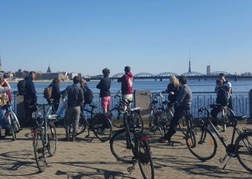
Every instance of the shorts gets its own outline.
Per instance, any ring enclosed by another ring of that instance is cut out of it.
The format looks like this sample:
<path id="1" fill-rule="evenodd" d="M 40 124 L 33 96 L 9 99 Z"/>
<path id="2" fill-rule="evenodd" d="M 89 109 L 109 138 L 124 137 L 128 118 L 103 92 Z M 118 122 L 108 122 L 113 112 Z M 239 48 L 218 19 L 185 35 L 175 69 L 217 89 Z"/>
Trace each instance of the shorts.
<path id="1" fill-rule="evenodd" d="M 109 109 L 110 101 L 111 101 L 111 97 L 109 96 L 105 96 L 107 97 L 102 97 L 101 101 L 101 105 L 103 109 Z"/>

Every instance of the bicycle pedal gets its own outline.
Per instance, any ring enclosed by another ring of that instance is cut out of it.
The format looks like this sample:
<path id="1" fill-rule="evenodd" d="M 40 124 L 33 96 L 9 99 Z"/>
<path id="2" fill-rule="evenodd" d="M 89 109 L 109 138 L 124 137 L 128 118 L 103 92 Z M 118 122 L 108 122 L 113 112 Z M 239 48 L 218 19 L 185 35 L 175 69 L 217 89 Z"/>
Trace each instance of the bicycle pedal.
<path id="1" fill-rule="evenodd" d="M 135 168 L 133 167 L 135 166 L 130 166 L 132 167 L 128 167 L 127 170 L 129 173 L 132 173 Z"/>

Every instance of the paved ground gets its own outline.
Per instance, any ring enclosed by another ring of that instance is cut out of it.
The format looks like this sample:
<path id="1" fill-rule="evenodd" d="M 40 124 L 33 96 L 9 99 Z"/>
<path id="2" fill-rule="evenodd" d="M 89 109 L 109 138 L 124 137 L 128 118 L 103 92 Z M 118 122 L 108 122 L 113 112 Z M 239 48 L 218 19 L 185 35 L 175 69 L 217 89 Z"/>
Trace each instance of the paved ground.
<path id="1" fill-rule="evenodd" d="M 131 175 L 127 172 L 127 168 L 131 165 L 116 161 L 110 151 L 108 142 L 102 143 L 97 139 L 94 139 L 90 144 L 87 138 L 83 138 L 87 133 L 82 134 L 78 142 L 66 142 L 61 140 L 64 138 L 64 132 L 63 128 L 57 128 L 59 140 L 58 145 L 58 150 L 55 156 L 48 159 L 48 166 L 44 173 L 39 173 L 34 158 L 30 130 L 27 127 L 17 134 L 18 139 L 16 141 L 12 141 L 10 137 L 0 140 L 0 178 L 8 179 L 13 178 L 17 179 L 22 178 L 34 178 L 38 179 L 51 178 L 59 178 L 66 179 L 95 178 L 99 179 L 142 178 L 138 165 Z M 158 143 L 159 134 L 150 133 L 150 142 L 152 149 L 152 156 L 155 168 L 155 178 L 160 179 L 173 178 L 194 179 L 217 178 L 252 178 L 252 175 L 242 168 L 236 158 L 230 160 L 225 170 L 222 169 L 223 164 L 219 164 L 219 158 L 224 157 L 224 149 L 220 144 L 218 148 L 217 155 L 211 160 L 206 162 L 202 162 L 196 159 L 188 150 L 182 137 L 182 132 L 177 132 L 173 139 L 177 143 L 172 147 L 162 143 Z M 239 124 L 240 128 L 244 126 L 252 128 L 252 124 Z M 228 137 L 231 134 L 229 130 L 224 134 Z"/>

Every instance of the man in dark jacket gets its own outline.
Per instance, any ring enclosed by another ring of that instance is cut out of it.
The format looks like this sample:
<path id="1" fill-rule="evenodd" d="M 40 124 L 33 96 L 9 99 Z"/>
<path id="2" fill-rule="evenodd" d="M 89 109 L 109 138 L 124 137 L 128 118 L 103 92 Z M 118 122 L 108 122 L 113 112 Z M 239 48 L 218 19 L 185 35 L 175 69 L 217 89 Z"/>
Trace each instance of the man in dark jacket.
<path id="1" fill-rule="evenodd" d="M 100 89 L 101 105 L 104 110 L 105 113 L 109 112 L 110 98 L 110 93 L 111 79 L 109 78 L 110 70 L 107 68 L 106 68 L 102 70 L 103 76 L 104 76 L 97 85 L 96 87 L 99 89 Z"/>
<path id="2" fill-rule="evenodd" d="M 64 91 L 62 95 L 62 99 L 64 99 L 67 95 L 68 99 L 67 102 L 66 121 L 66 140 L 69 141 L 70 141 L 70 125 L 73 124 L 73 136 L 72 141 L 75 141 L 76 134 L 79 126 L 80 111 L 80 107 L 84 102 L 84 98 L 83 91 L 78 85 L 79 81 L 80 83 L 80 78 L 77 76 L 76 75 L 73 79 L 73 85 L 68 86 Z M 64 104 L 64 100 L 62 100 L 63 105 L 66 106 L 66 104 Z"/>
<path id="3" fill-rule="evenodd" d="M 122 77 L 118 79 L 118 82 L 121 82 L 122 99 L 123 100 L 131 100 L 132 102 L 132 92 L 133 82 L 134 78 L 131 72 L 131 68 L 128 66 L 127 65 L 124 69 L 125 73 Z"/>
<path id="4" fill-rule="evenodd" d="M 36 78 L 36 73 L 33 71 L 32 70 L 29 74 L 29 76 L 25 78 L 26 82 L 25 86 L 26 92 L 26 94 L 24 96 L 24 104 L 26 113 L 25 114 L 25 119 L 26 125 L 31 126 L 32 126 L 34 125 L 34 121 L 32 121 L 32 113 L 36 111 L 37 107 L 37 99 L 35 87 L 33 80 Z"/>
<path id="5" fill-rule="evenodd" d="M 177 104 L 175 108 L 175 112 L 173 117 L 171 120 L 170 126 L 167 133 L 165 135 L 163 139 L 162 137 L 162 142 L 165 143 L 172 144 L 171 141 L 171 137 L 176 133 L 176 129 L 178 124 L 179 119 L 183 117 L 186 113 L 186 111 L 190 109 L 191 108 L 192 98 L 192 94 L 191 90 L 187 84 L 187 77 L 183 75 L 182 74 L 179 78 L 179 81 L 181 85 L 181 89 L 180 89 L 177 100 Z"/>

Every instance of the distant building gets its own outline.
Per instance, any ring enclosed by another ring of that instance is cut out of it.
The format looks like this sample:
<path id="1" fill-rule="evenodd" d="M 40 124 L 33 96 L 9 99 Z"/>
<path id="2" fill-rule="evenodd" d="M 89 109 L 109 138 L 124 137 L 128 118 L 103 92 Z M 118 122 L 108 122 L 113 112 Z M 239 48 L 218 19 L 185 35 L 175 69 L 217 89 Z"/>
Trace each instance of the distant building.
<path id="1" fill-rule="evenodd" d="M 209 75 L 211 74 L 211 70 L 210 65 L 208 65 L 206 70 L 206 74 Z"/>

